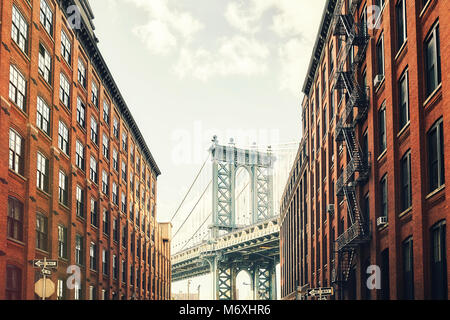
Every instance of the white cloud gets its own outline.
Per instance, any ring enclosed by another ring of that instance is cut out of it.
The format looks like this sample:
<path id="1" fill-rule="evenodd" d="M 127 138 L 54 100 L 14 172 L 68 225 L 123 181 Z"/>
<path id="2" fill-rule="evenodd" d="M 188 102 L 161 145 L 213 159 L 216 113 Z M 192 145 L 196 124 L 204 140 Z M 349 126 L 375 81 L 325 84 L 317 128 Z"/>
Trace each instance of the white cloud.
<path id="1" fill-rule="evenodd" d="M 183 78 L 190 74 L 195 78 L 205 81 L 214 76 L 220 76 L 241 75 L 248 76 L 262 74 L 267 71 L 267 59 L 269 55 L 268 48 L 254 39 L 250 39 L 240 35 L 229 38 L 222 38 L 219 42 L 219 48 L 216 53 L 202 48 L 192 50 L 185 48 L 181 50 L 179 61 L 174 68 L 175 73 L 181 78 Z"/>
<path id="2" fill-rule="evenodd" d="M 192 40 L 193 36 L 203 28 L 202 23 L 196 19 L 189 13 L 181 10 L 170 4 L 168 0 L 121 0 L 131 3 L 147 12 L 149 19 L 146 24 L 135 27 L 133 31 L 146 46 L 150 52 L 157 54 L 166 54 L 171 52 L 181 43 L 188 43 Z"/>
<path id="3" fill-rule="evenodd" d="M 298 39 L 294 38 L 290 40 L 279 49 L 278 53 L 280 60 L 281 68 L 279 76 L 280 90 L 287 90 L 296 96 L 300 93 L 302 82 L 309 64 L 310 53 L 311 53 L 310 47 Z"/>
<path id="4" fill-rule="evenodd" d="M 280 37 L 291 37 L 301 34 L 305 37 L 310 38 L 314 38 L 318 24 L 317 13 L 322 11 L 324 5 L 324 1 L 296 0 L 236 0 L 229 3 L 225 12 L 225 18 L 231 26 L 242 32 L 251 33 L 255 33 L 261 30 L 262 22 L 264 14 L 271 10 L 275 11 L 271 17 L 272 23 L 268 28 Z"/>

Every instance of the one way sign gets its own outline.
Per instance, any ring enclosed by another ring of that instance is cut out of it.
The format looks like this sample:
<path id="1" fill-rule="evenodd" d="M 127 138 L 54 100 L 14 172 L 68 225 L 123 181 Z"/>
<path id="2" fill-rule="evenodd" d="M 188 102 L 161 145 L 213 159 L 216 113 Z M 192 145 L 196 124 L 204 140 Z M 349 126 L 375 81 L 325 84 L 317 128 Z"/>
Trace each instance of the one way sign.
<path id="1" fill-rule="evenodd" d="M 36 268 L 57 268 L 58 266 L 58 261 L 56 260 L 49 260 L 45 259 L 43 260 L 33 260 L 33 266 Z"/>
<path id="2" fill-rule="evenodd" d="M 327 296 L 334 295 L 334 288 L 330 287 L 322 287 L 324 288 L 320 288 L 308 289 L 307 294 L 308 292 L 308 295 L 313 297 L 317 296 L 321 297 L 322 296 Z"/>

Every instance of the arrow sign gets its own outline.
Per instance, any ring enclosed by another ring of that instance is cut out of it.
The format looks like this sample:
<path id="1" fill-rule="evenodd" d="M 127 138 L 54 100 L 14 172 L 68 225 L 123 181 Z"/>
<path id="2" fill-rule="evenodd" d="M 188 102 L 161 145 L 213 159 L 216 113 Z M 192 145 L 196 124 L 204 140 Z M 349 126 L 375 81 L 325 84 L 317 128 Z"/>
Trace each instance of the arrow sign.
<path id="1" fill-rule="evenodd" d="M 47 269 L 41 269 L 41 273 L 44 275 L 49 276 L 52 274 L 52 271 Z"/>
<path id="2" fill-rule="evenodd" d="M 334 288 L 330 287 L 326 288 L 320 288 L 308 289 L 308 291 L 307 291 L 309 296 L 325 296 L 334 295 Z"/>
<path id="3" fill-rule="evenodd" d="M 56 260 L 33 260 L 33 266 L 36 268 L 57 268 L 58 266 L 58 261 Z"/>

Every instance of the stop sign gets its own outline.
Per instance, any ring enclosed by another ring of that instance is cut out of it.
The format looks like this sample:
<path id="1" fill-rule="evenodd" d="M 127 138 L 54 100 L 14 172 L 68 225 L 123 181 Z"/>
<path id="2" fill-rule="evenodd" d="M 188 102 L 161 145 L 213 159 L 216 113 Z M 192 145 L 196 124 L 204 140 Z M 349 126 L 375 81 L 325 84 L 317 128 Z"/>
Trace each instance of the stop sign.
<path id="1" fill-rule="evenodd" d="M 47 278 L 44 283 L 44 280 L 45 279 L 41 279 L 35 283 L 35 292 L 39 297 L 44 298 L 48 298 L 52 296 L 54 294 L 55 290 L 55 285 L 51 280 Z M 44 285 L 45 283 L 45 293 L 44 290 Z"/>

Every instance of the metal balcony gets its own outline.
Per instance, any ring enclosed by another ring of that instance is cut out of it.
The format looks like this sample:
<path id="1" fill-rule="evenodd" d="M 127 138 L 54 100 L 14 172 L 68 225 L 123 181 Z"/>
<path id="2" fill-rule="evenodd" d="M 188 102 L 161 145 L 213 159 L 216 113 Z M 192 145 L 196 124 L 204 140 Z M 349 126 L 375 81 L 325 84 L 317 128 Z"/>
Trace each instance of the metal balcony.
<path id="1" fill-rule="evenodd" d="M 369 225 L 365 223 L 361 222 L 355 222 L 345 231 L 339 236 L 335 242 L 335 247 L 337 252 L 341 252 L 343 250 L 353 249 L 362 244 L 369 243 L 371 236 L 369 230 Z"/>

